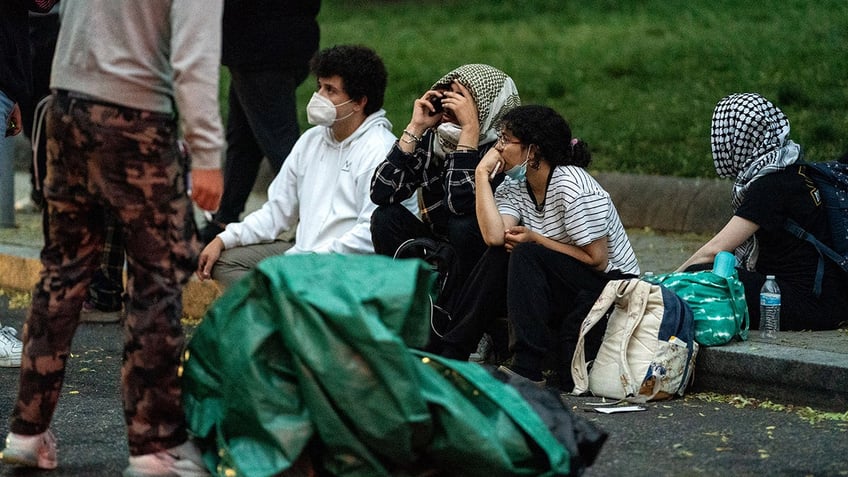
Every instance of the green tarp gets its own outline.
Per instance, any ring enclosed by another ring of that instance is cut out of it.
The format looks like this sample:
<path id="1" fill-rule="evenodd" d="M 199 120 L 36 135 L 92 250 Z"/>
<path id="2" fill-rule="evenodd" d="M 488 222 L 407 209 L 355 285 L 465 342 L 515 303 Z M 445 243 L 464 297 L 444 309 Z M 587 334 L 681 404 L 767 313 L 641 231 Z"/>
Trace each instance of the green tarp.
<path id="1" fill-rule="evenodd" d="M 432 270 L 422 260 L 394 260 L 379 256 L 309 255 L 269 258 L 215 302 L 190 340 L 184 362 L 184 400 L 190 429 L 207 448 L 206 460 L 220 475 L 271 476 L 287 470 L 307 447 L 321 449 L 316 465 L 337 476 L 412 476 L 437 471 L 456 476 L 569 475 L 569 454 L 515 389 L 496 379 L 478 364 L 443 359 L 410 349 L 422 347 L 428 338 Z"/>

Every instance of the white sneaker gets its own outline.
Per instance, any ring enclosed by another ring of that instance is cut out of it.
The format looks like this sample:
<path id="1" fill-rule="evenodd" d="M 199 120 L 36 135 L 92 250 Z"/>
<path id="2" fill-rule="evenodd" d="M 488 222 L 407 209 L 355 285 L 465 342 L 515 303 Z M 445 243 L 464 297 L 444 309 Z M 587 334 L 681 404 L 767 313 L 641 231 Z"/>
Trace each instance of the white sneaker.
<path id="1" fill-rule="evenodd" d="M 14 208 L 15 212 L 27 214 L 32 214 L 40 212 L 40 207 L 33 201 L 31 197 L 27 196 L 27 197 L 20 199 L 14 203 Z"/>
<path id="2" fill-rule="evenodd" d="M 129 457 L 129 465 L 123 472 L 123 477 L 205 477 L 210 475 L 203 462 L 200 451 L 194 443 L 189 440 L 178 446 L 154 453 Z"/>
<path id="3" fill-rule="evenodd" d="M 20 367 L 22 348 L 22 343 L 17 337 L 17 331 L 11 327 L 8 326 L 0 328 L 0 367 Z"/>
<path id="4" fill-rule="evenodd" d="M 0 461 L 10 464 L 33 468 L 48 469 L 54 469 L 58 466 L 57 457 L 57 448 L 55 438 L 50 430 L 31 436 L 12 433 L 11 432 L 7 435 L 5 448 L 0 455 Z"/>

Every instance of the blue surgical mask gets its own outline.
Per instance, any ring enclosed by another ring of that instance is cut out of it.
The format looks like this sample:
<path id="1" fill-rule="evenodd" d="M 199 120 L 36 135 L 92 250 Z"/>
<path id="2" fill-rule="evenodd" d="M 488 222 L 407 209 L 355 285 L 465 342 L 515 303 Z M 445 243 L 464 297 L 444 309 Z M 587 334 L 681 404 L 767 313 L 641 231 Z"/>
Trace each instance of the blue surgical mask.
<path id="1" fill-rule="evenodd" d="M 520 181 L 526 177 L 527 160 L 521 164 L 515 166 L 504 172 L 505 175 L 513 180 Z"/>
<path id="2" fill-rule="evenodd" d="M 522 164 L 517 165 L 504 172 L 506 176 L 514 180 L 519 181 L 525 179 L 530 150 L 528 147 L 527 154 L 525 160 Z"/>

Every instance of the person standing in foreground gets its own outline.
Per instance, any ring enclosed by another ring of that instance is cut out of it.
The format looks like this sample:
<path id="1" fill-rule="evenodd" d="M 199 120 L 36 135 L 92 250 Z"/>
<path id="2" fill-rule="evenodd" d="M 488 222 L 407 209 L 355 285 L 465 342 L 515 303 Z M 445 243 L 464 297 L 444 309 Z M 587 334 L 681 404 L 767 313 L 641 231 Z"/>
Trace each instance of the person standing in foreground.
<path id="1" fill-rule="evenodd" d="M 824 330 L 837 328 L 848 315 L 848 277 L 830 259 L 825 259 L 820 294 L 814 292 L 819 256 L 814 246 L 794 236 L 782 227 L 787 218 L 795 221 L 814 236 L 821 238 L 830 236 L 827 214 L 815 184 L 807 174 L 801 146 L 790 139 L 790 123 L 784 113 L 770 101 L 756 93 L 734 93 L 720 100 L 715 107 L 711 124 L 711 148 L 716 172 L 720 177 L 734 179 L 732 198 L 733 216 L 723 228 L 679 267 L 677 271 L 710 269 L 717 254 L 723 250 L 736 254 L 738 278 L 744 285 L 751 329 L 758 329 L 760 320 L 759 293 L 767 275 L 775 275 L 781 292 L 780 330 Z"/>
<path id="2" fill-rule="evenodd" d="M 254 185 L 263 158 L 267 158 L 272 175 L 276 176 L 300 135 L 297 112 L 296 90 L 309 74 L 309 61 L 319 47 L 319 26 L 316 19 L 320 9 L 321 0 L 226 0 L 223 17 L 222 62 L 230 72 L 229 103 L 226 130 L 226 161 L 224 167 L 224 190 L 220 207 L 201 230 L 201 239 L 205 245 L 226 228 L 226 224 L 238 221 Z"/>
<path id="3" fill-rule="evenodd" d="M 572 136 L 570 125 L 555 111 L 542 105 L 518 106 L 506 113 L 500 123 L 501 131 L 496 146 L 485 155 L 476 169 L 476 204 L 477 218 L 483 238 L 489 247 L 480 260 L 460 293 L 454 316 L 460 321 L 443 338 L 442 356 L 466 360 L 495 317 L 507 315 L 510 325 L 509 347 L 514 356 L 512 366 L 500 368 L 509 374 L 515 374 L 542 384 L 542 365 L 549 350 L 563 353 L 557 371 L 564 381 L 570 381 L 570 374 L 561 367 L 570 363 L 582 321 L 609 280 L 639 276 L 639 266 L 628 237 L 610 196 L 586 170 L 591 158 L 586 143 Z M 491 181 L 496 170 L 503 170 L 506 178 L 494 192 Z"/>
<path id="4" fill-rule="evenodd" d="M 33 88 L 29 42 L 28 19 L 30 11 L 44 13 L 48 12 L 56 2 L 52 0 L 8 0 L 0 2 L 0 124 L 3 128 L 0 132 L 0 155 L 11 154 L 9 138 L 23 132 L 23 121 L 21 104 L 27 104 L 31 98 Z M 22 344 L 14 327 L 0 327 L 0 367 L 20 367 Z M 7 163 L 9 171 L 3 170 L 0 174 L 12 173 L 12 163 Z M 0 164 L 7 160 L 11 161 L 10 157 L 0 157 Z"/>
<path id="5" fill-rule="evenodd" d="M 227 287 L 249 272 L 264 258 L 285 253 L 334 253 L 365 254 L 374 252 L 370 229 L 371 216 L 376 205 L 369 199 L 370 177 L 396 138 L 382 107 L 388 74 L 380 57 L 370 48 L 353 45 L 339 45 L 318 52 L 309 65 L 317 80 L 317 90 L 307 106 L 307 121 L 316 126 L 304 132 L 268 189 L 268 202 L 239 222 L 231 223 L 204 248 L 199 260 L 197 274 L 201 280 L 212 278 Z M 288 233 L 296 227 L 295 241 L 279 239 L 280 235 Z M 405 204 L 417 212 L 413 202 Z"/>
<path id="6" fill-rule="evenodd" d="M 128 304 L 121 383 L 130 454 L 124 476 L 207 475 L 194 444 L 188 440 L 178 375 L 185 338 L 181 323 L 182 288 L 192 272 L 199 244 L 194 226 L 191 198 L 204 210 L 218 207 L 223 182 L 219 167 L 223 137 L 218 105 L 218 70 L 220 58 L 221 0 L 151 0 L 143 2 L 88 1 L 64 3 L 51 83 L 55 96 L 47 118 L 48 163 L 44 189 L 50 223 L 41 257 L 43 267 L 23 333 L 24 344 L 19 389 L 2 458 L 3 462 L 45 469 L 57 467 L 56 442 L 49 428 L 62 386 L 65 368 L 88 284 L 99 263 L 104 240 L 104 225 L 93 211 L 108 207 L 126 230 L 128 266 Z M 180 129 L 191 149 L 192 173 L 189 181 L 189 160 L 177 143 Z"/>

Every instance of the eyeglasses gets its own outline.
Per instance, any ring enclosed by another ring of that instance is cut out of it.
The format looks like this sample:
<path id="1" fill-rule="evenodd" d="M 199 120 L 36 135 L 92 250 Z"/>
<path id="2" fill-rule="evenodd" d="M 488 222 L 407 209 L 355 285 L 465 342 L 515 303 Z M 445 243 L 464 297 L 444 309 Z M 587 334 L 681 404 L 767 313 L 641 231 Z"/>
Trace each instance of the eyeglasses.
<path id="1" fill-rule="evenodd" d="M 498 134 L 497 139 L 497 145 L 500 147 L 504 147 L 509 144 L 521 144 L 520 140 L 509 141 L 503 134 Z"/>

